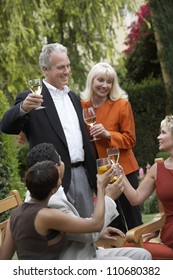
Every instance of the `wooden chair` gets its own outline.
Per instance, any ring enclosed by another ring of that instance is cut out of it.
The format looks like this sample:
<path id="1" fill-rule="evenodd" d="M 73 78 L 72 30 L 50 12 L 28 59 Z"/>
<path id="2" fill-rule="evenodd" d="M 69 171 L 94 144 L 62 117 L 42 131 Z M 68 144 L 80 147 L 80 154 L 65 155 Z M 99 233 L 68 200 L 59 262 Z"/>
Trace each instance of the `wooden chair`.
<path id="1" fill-rule="evenodd" d="M 165 220 L 165 216 L 164 212 L 159 212 L 161 213 L 157 213 L 151 221 L 136 227 L 130 230 L 126 233 L 126 241 L 130 243 L 134 243 L 134 246 L 139 247 L 143 247 L 144 249 L 144 242 L 154 241 L 157 243 L 161 243 L 159 236 L 160 231 L 164 224 Z"/>
<path id="2" fill-rule="evenodd" d="M 161 243 L 160 236 L 160 232 L 162 227 L 163 227 L 165 220 L 165 216 L 164 212 L 160 211 L 162 212 L 156 214 L 154 218 L 149 222 L 141 225 L 130 230 L 126 233 L 126 237 L 125 239 L 119 236 L 117 236 L 117 240 L 113 241 L 100 238 L 99 239 L 96 243 L 96 246 L 105 248 L 126 247 L 136 247 L 143 248 L 147 250 L 151 253 L 153 259 L 162 260 L 172 260 L 173 258 L 173 249 Z"/>
<path id="3" fill-rule="evenodd" d="M 20 205 L 22 202 L 19 192 L 16 190 L 14 190 L 10 192 L 9 196 L 1 200 L 0 201 L 0 214 L 5 213 L 5 212 L 13 209 Z M 5 235 L 5 229 L 8 221 L 8 217 L 7 219 L 0 223 L 0 246 L 1 248 Z"/>
<path id="4" fill-rule="evenodd" d="M 124 246 L 129 247 L 138 247 L 143 248 L 147 250 L 151 253 L 153 259 L 158 260 L 173 260 L 173 249 L 162 243 L 160 239 L 160 233 L 165 221 L 165 216 L 164 212 L 159 212 L 161 213 L 156 214 L 154 218 L 149 222 L 134 228 L 130 230 L 126 233 L 126 242 L 125 242 Z"/>
<path id="5" fill-rule="evenodd" d="M 162 212 L 156 214 L 154 218 L 149 222 L 136 227 L 130 230 L 126 233 L 126 238 L 122 238 L 121 236 L 116 236 L 118 240 L 114 240 L 116 241 L 99 238 L 96 243 L 96 246 L 106 248 L 111 248 L 127 246 L 128 247 L 138 247 L 145 248 L 147 242 L 154 242 L 161 243 L 159 236 L 160 234 L 160 230 L 164 224 L 165 220 L 165 216 L 164 212 L 160 211 Z M 163 209 L 163 208 L 160 202 L 159 203 L 159 209 Z"/>

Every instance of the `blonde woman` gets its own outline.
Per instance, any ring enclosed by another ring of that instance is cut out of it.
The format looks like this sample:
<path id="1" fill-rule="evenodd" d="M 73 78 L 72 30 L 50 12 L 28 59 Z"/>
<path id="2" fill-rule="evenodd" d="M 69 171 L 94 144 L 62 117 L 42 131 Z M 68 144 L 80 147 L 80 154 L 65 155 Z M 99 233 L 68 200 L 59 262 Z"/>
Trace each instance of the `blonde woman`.
<path id="1" fill-rule="evenodd" d="M 104 62 L 100 62 L 93 66 L 87 77 L 85 90 L 81 94 L 83 108 L 94 107 L 96 112 L 96 123 L 89 131 L 90 135 L 100 139 L 94 142 L 98 157 L 99 158 L 107 157 L 106 149 L 110 147 L 118 147 L 120 151 L 119 163 L 123 168 L 126 175 L 131 184 L 134 188 L 138 188 L 138 183 L 137 172 L 139 167 L 132 149 L 133 149 L 136 143 L 135 124 L 132 109 L 126 92 L 119 86 L 117 75 L 113 67 L 109 64 Z M 131 206 L 126 197 L 122 194 L 117 202 L 119 205 L 118 209 L 120 213 L 123 212 L 119 219 L 116 219 L 112 225 L 126 232 L 126 224 L 129 229 L 142 224 L 142 220 L 139 206 Z M 123 217 L 125 217 L 125 222 L 123 222 Z"/>
<path id="2" fill-rule="evenodd" d="M 160 134 L 157 138 L 159 143 L 159 150 L 168 152 L 169 156 L 164 162 L 154 163 L 149 170 L 140 184 L 136 191 L 134 190 L 124 176 L 125 183 L 124 181 L 125 186 L 124 193 L 132 205 L 137 205 L 141 203 L 145 200 L 156 190 L 157 197 L 161 201 L 164 208 L 165 214 L 166 216 L 165 223 L 162 229 L 161 235 L 161 239 L 163 243 L 173 249 L 173 189 L 173 115 L 164 117 L 166 118 L 161 121 L 161 127 Z"/>

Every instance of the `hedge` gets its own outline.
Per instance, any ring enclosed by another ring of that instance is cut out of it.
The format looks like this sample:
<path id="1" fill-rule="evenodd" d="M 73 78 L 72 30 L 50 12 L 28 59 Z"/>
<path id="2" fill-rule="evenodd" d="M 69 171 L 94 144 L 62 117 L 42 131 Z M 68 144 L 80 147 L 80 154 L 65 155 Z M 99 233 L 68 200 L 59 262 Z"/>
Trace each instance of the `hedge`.
<path id="1" fill-rule="evenodd" d="M 1 199 L 7 196 L 12 189 L 17 189 L 20 193 L 21 197 L 23 198 L 25 192 L 25 188 L 23 183 L 22 182 L 19 173 L 18 151 L 18 147 L 15 138 L 15 136 L 3 134 L 4 133 L 0 132 L 0 199 Z M 0 101 L 1 99 L 0 108 L 0 119 L 1 119 L 4 113 L 9 107 L 9 105 L 2 91 L 0 89 Z"/>
<path id="2" fill-rule="evenodd" d="M 165 101 L 166 95 L 162 81 L 159 79 L 150 78 L 145 80 L 139 84 L 132 84 L 124 85 L 123 87 L 129 95 L 129 100 L 132 106 L 135 121 L 136 129 L 136 145 L 134 148 L 134 152 L 138 162 L 140 166 L 145 168 L 147 163 L 153 164 L 155 158 L 158 152 L 158 146 L 157 137 L 160 132 L 160 124 L 161 120 L 165 118 Z"/>

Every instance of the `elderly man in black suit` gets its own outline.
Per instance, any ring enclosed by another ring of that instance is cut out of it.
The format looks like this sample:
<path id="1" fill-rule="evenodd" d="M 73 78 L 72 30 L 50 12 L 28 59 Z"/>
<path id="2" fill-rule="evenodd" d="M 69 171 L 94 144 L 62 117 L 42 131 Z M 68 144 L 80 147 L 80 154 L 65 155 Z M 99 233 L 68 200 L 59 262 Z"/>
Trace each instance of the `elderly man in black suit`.
<path id="1" fill-rule="evenodd" d="M 45 142 L 54 144 L 64 163 L 66 168 L 62 184 L 68 199 L 75 207 L 78 211 L 81 217 L 90 217 L 93 211 L 93 195 L 96 185 L 96 166 L 94 150 L 88 136 L 86 126 L 83 120 L 82 111 L 80 100 L 67 86 L 71 70 L 70 65 L 70 61 L 67 52 L 67 48 L 62 45 L 57 43 L 48 44 L 43 47 L 39 57 L 39 63 L 40 67 L 43 72 L 45 77 L 42 82 L 42 91 L 40 96 L 29 90 L 27 90 L 18 94 L 14 106 L 5 113 L 1 121 L 1 131 L 7 134 L 18 134 L 23 130 L 29 143 L 30 149 L 36 145 Z M 45 109 L 35 110 L 41 103 Z"/>

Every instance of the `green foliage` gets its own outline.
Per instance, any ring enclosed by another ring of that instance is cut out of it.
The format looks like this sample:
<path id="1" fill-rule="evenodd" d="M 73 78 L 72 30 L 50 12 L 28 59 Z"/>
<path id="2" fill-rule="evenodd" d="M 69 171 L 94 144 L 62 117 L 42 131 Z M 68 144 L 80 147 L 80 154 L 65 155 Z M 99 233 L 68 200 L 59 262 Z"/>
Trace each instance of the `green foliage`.
<path id="1" fill-rule="evenodd" d="M 157 49 L 154 34 L 151 18 L 150 12 L 148 8 L 148 4 L 143 4 L 137 14 L 138 16 L 136 20 L 130 26 L 130 31 L 126 39 L 125 44 L 129 47 L 123 52 L 126 53 L 125 60 L 125 65 L 127 72 L 126 79 L 138 83 L 144 79 L 151 76 L 153 77 L 157 77 L 161 76 L 160 62 L 159 62 L 157 54 Z"/>
<path id="2" fill-rule="evenodd" d="M 20 178 L 18 171 L 18 151 L 14 136 L 8 135 L 7 135 L 0 133 L 0 199 L 4 198 L 12 189 L 18 189 L 20 193 L 23 198 L 23 195 L 25 190 Z M 2 116 L 9 106 L 6 99 L 3 94 L 1 90 L 0 93 L 0 98 L 1 102 L 0 107 L 0 119 Z"/>
<path id="3" fill-rule="evenodd" d="M 159 151 L 156 155 L 157 158 L 163 158 L 165 161 L 169 156 L 169 154 L 168 153 L 163 151 Z"/>
<path id="4" fill-rule="evenodd" d="M 39 14 L 42 10 L 42 8 L 39 8 L 37 4 L 38 1 L 21 1 L 17 0 L 11 1 L 5 1 L 1 0 L 0 5 L 1 10 L 0 17 L 0 27 L 1 41 L 0 56 L 1 72 L 0 77 L 1 83 L 1 87 L 7 96 L 10 94 L 11 99 L 9 98 L 10 101 L 14 98 L 17 92 L 23 90 L 27 86 L 27 82 L 28 78 L 34 74 L 35 76 L 40 75 L 40 70 L 39 70 L 36 62 L 38 59 L 38 49 L 41 45 L 41 41 L 39 38 L 39 33 L 41 30 L 42 24 L 39 20 Z"/>
<path id="5" fill-rule="evenodd" d="M 9 184 L 8 180 L 10 173 L 10 171 L 8 167 L 6 166 L 5 161 L 5 156 L 3 150 L 3 144 L 4 143 L 0 142 L 0 196 L 1 198 L 4 197 L 4 190 L 7 190 L 8 188 L 8 184 Z M 2 140 L 1 137 L 3 135 L 0 135 L 0 140 Z"/>
<path id="6" fill-rule="evenodd" d="M 141 206 L 142 212 L 144 214 L 150 214 L 159 212 L 158 202 L 157 197 L 155 192 L 146 200 L 145 200 Z"/>
<path id="7" fill-rule="evenodd" d="M 25 174 L 27 169 L 26 160 L 26 158 L 29 148 L 28 142 L 27 142 L 24 144 L 19 146 L 18 156 L 18 160 L 20 164 L 19 167 L 19 173 L 22 180 L 24 181 Z"/>
<path id="8" fill-rule="evenodd" d="M 124 6 L 124 0 L 119 0 L 115 2 L 114 0 L 89 0 L 85 1 L 81 0 L 68 0 L 64 1 L 60 0 L 34 0 L 30 1 L 8 0 L 0 0 L 0 33 L 1 37 L 0 48 L 0 86 L 11 105 L 17 93 L 27 88 L 27 81 L 31 78 L 43 75 L 38 65 L 38 57 L 43 45 L 47 43 L 59 42 L 68 47 L 72 68 L 71 86 L 75 90 L 81 89 L 85 83 L 86 74 L 92 62 L 97 62 L 101 59 L 108 59 L 112 62 L 116 51 L 114 41 L 116 36 L 115 34 L 116 30 L 112 27 L 116 16 L 119 20 L 119 8 Z M 125 1 L 130 5 L 134 5 L 129 1 Z"/>
<path id="9" fill-rule="evenodd" d="M 160 122 L 168 112 L 172 114 L 173 102 L 173 85 L 170 87 L 173 82 L 173 70 L 172 66 L 173 62 L 172 54 L 173 44 L 173 31 L 172 16 L 171 12 L 173 7 L 173 1 L 153 0 L 149 0 L 149 9 L 147 4 L 142 5 L 138 13 L 137 12 L 138 17 L 136 21 L 132 23 L 129 34 L 126 41 L 128 48 L 126 53 L 125 64 L 126 72 L 125 77 L 129 84 L 125 87 L 130 96 L 130 100 L 133 108 L 136 126 L 136 133 L 137 141 L 134 149 L 139 165 L 145 168 L 148 161 L 151 165 L 156 157 L 161 157 L 163 156 L 158 156 L 157 139 L 160 127 Z M 155 41 L 156 29 L 161 40 L 161 49 L 156 40 Z M 168 67 L 168 63 L 170 68 L 169 75 L 165 79 L 164 70 Z M 158 59 L 160 63 L 164 64 L 164 69 L 161 70 Z M 164 82 L 161 81 L 161 75 L 162 73 Z M 153 79 L 154 76 L 158 79 Z"/>
<path id="10" fill-rule="evenodd" d="M 161 120 L 165 118 L 165 92 L 163 84 L 161 80 L 155 79 L 145 79 L 142 83 L 133 85 L 134 84 L 122 85 L 129 95 L 129 99 L 133 110 L 136 128 L 136 145 L 134 149 L 135 154 L 138 162 L 141 167 L 145 168 L 148 161 L 151 165 L 152 164 L 156 155 L 158 151 L 158 147 L 157 136 L 159 135 L 160 125 Z"/>

